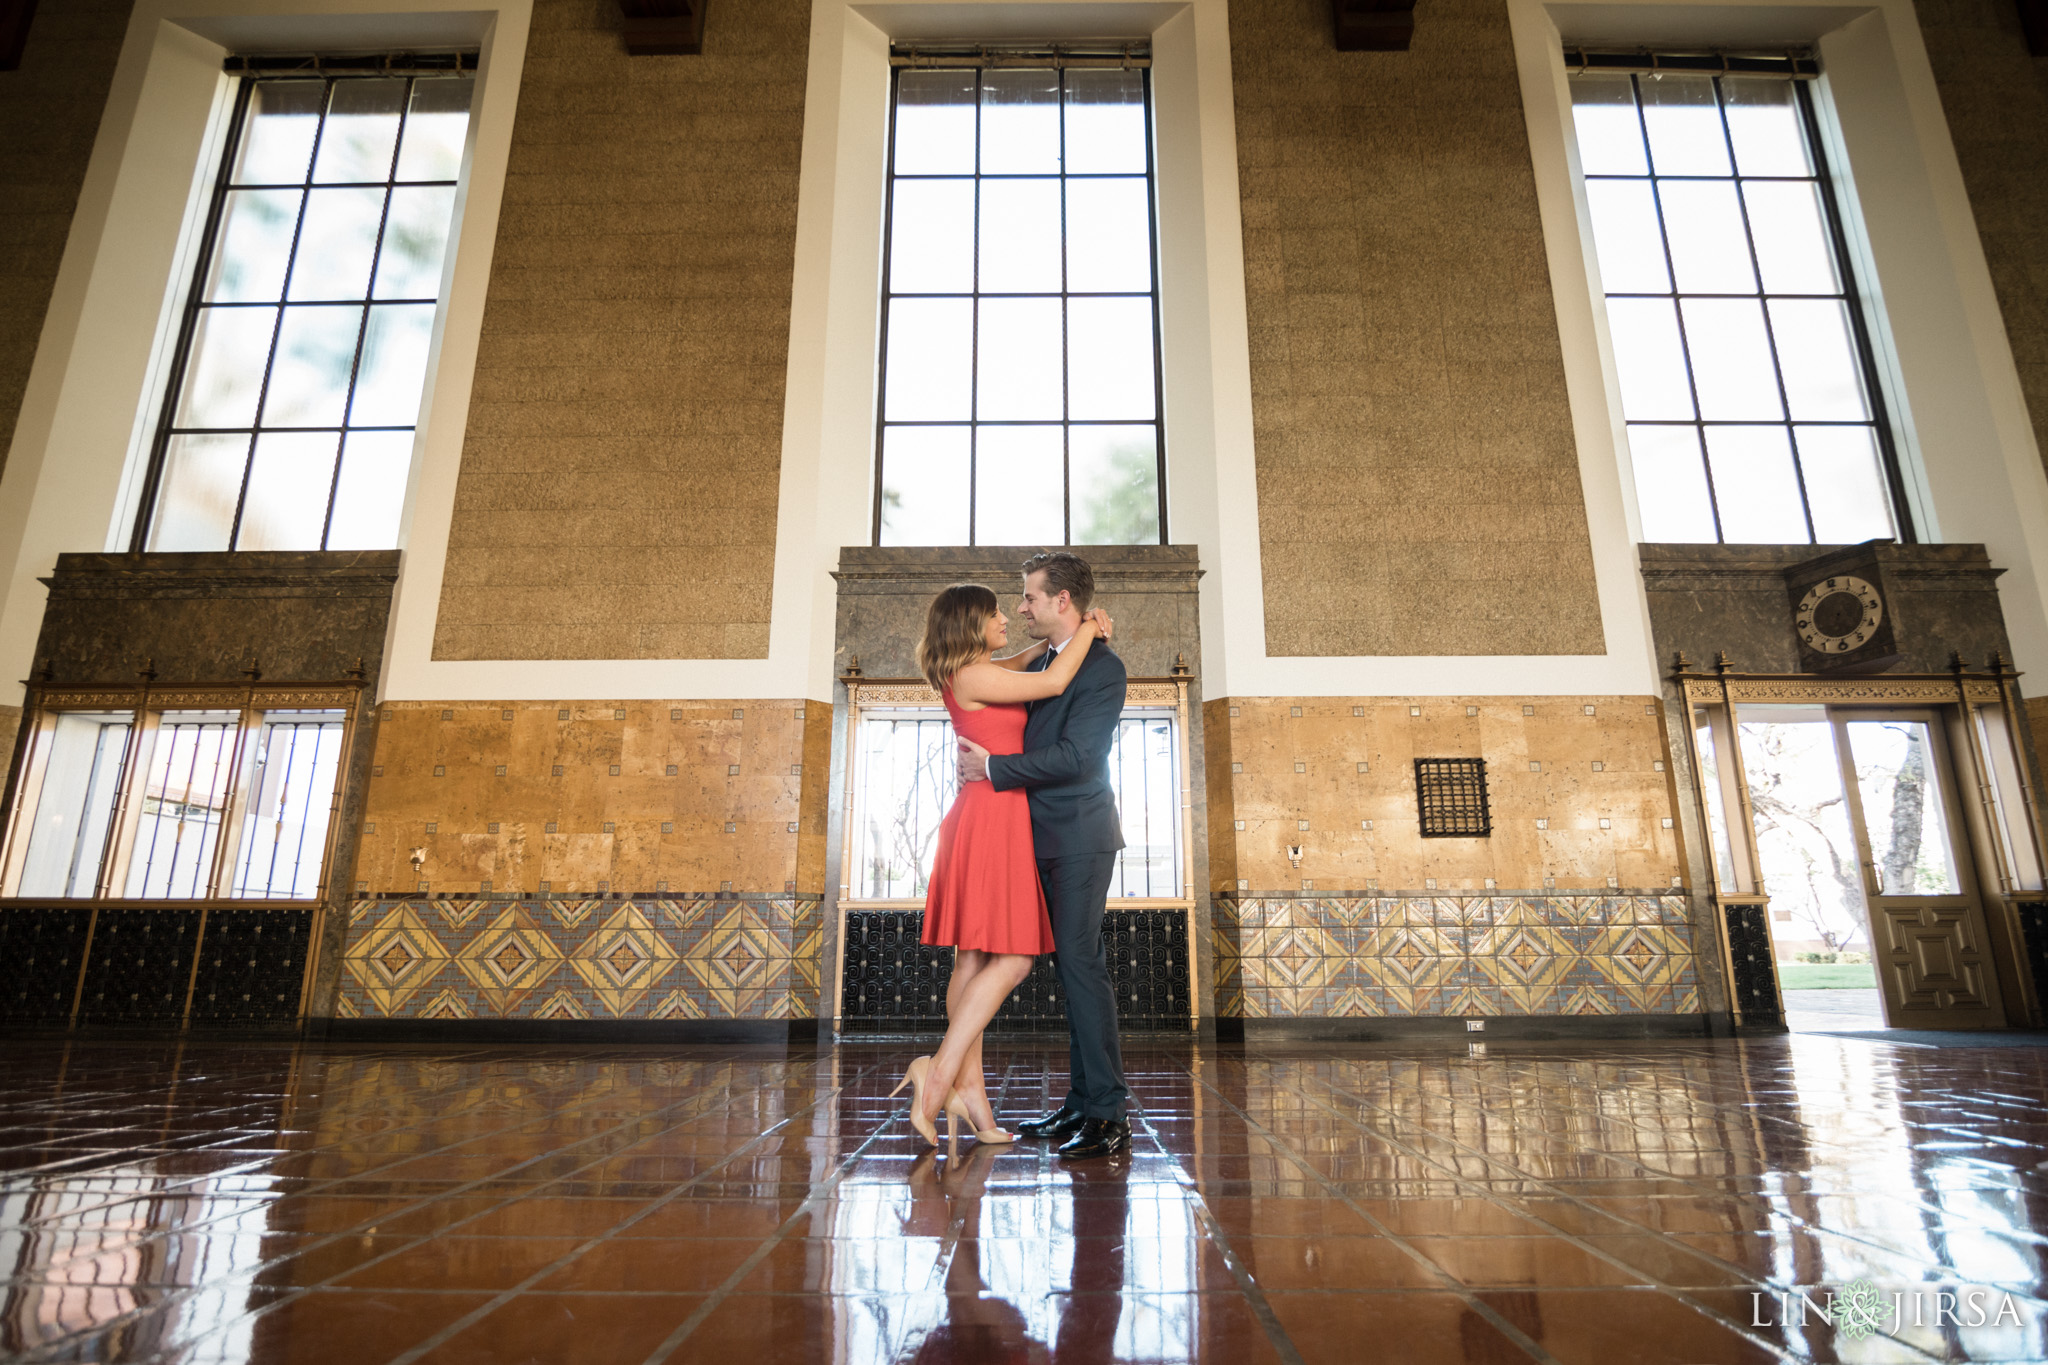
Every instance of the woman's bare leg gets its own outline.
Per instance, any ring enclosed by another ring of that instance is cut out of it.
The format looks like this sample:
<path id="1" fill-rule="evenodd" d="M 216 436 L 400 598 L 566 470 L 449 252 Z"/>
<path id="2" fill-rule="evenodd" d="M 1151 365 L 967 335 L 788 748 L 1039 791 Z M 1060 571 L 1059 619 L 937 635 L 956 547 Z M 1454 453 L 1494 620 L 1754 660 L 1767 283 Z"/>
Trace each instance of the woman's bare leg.
<path id="1" fill-rule="evenodd" d="M 993 1112 L 986 1099 L 984 1073 L 982 1063 L 981 1035 L 977 1034 L 955 1077 L 953 1088 L 966 1100 L 971 1115 L 984 1111 Z M 964 1001 L 968 985 L 989 960 L 989 955 L 981 950 L 956 949 L 955 960 L 947 998 L 947 1013 L 949 1022 L 957 1015 L 959 1002 Z"/>
<path id="2" fill-rule="evenodd" d="M 983 1061 L 983 1034 L 977 1033 L 956 1075 L 953 1087 L 965 1103 L 976 1131 L 997 1127 L 993 1108 L 986 1091 L 985 1069 Z M 966 985 L 990 960 L 990 955 L 980 950 L 956 949 L 955 966 L 949 986 L 947 1006 L 949 1020 L 956 1014 L 955 1002 L 964 996 Z"/>
<path id="3" fill-rule="evenodd" d="M 1024 954 L 993 954 L 970 950 L 956 951 L 955 980 L 966 966 L 968 979 L 948 993 L 949 1027 L 928 1071 L 925 1089 L 926 1115 L 935 1121 L 943 1109 L 945 1097 L 963 1071 L 971 1054 L 978 1059 L 981 1035 L 990 1019 L 1029 973 L 1033 959 Z M 978 1087 L 979 1071 L 969 1081 Z M 970 952 L 977 961 L 967 962 Z"/>

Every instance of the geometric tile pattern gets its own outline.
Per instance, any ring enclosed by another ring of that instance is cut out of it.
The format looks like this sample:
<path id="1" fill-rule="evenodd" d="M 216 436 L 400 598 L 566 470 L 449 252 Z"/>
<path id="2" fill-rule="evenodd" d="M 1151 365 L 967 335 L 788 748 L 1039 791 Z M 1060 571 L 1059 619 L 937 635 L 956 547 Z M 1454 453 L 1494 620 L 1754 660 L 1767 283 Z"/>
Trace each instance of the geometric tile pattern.
<path id="1" fill-rule="evenodd" d="M 1221 1017 L 1287 1018 L 1698 1013 L 1701 1007 L 1688 902 L 1684 895 L 1614 892 L 1604 894 L 1319 896 L 1266 893 L 1214 899 L 1212 918 L 1218 1013 Z"/>
<path id="2" fill-rule="evenodd" d="M 409 899 L 361 900 L 351 903 L 337 1013 L 353 1018 L 720 1019 L 797 1019 L 816 1018 L 822 926 L 817 897 L 720 894 L 715 897 L 628 897 Z"/>

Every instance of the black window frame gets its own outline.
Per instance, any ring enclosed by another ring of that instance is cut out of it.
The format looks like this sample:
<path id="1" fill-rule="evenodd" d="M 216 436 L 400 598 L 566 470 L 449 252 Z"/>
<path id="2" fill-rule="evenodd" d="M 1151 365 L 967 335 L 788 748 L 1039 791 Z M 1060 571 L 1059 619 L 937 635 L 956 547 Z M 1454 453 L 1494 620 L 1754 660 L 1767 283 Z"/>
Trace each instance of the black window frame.
<path id="1" fill-rule="evenodd" d="M 1136 291 L 1068 291 L 1064 187 L 1070 179 L 1129 179 L 1132 172 L 1070 173 L 1066 166 L 1067 71 L 1102 64 L 1062 60 L 1058 52 L 1045 54 L 1060 81 L 1061 164 L 1056 176 L 1061 186 L 1061 289 L 1056 292 L 983 292 L 980 288 L 980 183 L 986 179 L 1052 179 L 1053 174 L 981 172 L 982 75 L 991 70 L 1013 70 L 1026 63 L 954 60 L 906 51 L 891 66 L 882 242 L 881 311 L 876 362 L 874 471 L 870 543 L 882 547 L 885 436 L 889 427 L 967 427 L 969 434 L 967 485 L 967 546 L 979 545 L 975 507 L 979 430 L 985 426 L 1059 426 L 1062 436 L 1062 545 L 1072 545 L 1071 430 L 1076 426 L 1145 426 L 1131 419 L 1072 419 L 1069 410 L 1066 302 L 1072 298 L 1141 298 Z M 897 149 L 896 128 L 901 77 L 906 70 L 972 70 L 976 76 L 974 171 L 966 174 L 905 175 L 908 180 L 970 180 L 975 186 L 973 277 L 970 293 L 893 293 L 891 288 Z M 968 417 L 950 420 L 888 421 L 886 415 L 888 336 L 892 301 L 896 298 L 968 298 L 973 301 Z M 1061 414 L 1058 419 L 985 420 L 978 416 L 979 309 L 982 298 L 1058 298 L 1062 304 Z M 1157 162 L 1150 57 L 1129 65 L 1142 76 L 1149 246 L 1151 266 L 1152 345 L 1158 544 L 1170 544 L 1166 471 L 1167 427 L 1163 380 L 1163 322 L 1161 296 Z"/>
<path id="2" fill-rule="evenodd" d="M 224 553 L 247 553 L 238 549 L 257 441 L 265 432 L 335 432 L 337 447 L 318 548 L 324 551 L 330 535 L 346 437 L 356 431 L 418 431 L 418 417 L 408 426 L 351 425 L 346 421 L 360 375 L 371 304 L 442 304 L 443 299 L 373 299 L 376 263 L 389 222 L 392 192 L 399 187 L 454 187 L 459 200 L 461 180 L 397 180 L 414 85 L 422 78 L 475 77 L 479 54 L 466 51 L 445 54 L 328 58 L 319 57 L 227 58 L 223 70 L 236 79 L 229 129 L 217 167 L 154 430 L 130 540 L 131 553 L 146 553 L 155 527 L 170 444 L 177 435 L 248 433 L 250 443 Z M 372 274 L 363 300 L 289 300 L 292 305 L 355 303 L 363 305 L 340 426 L 268 427 L 261 421 L 276 360 L 285 300 L 209 303 L 204 296 L 217 253 L 229 192 L 236 189 L 298 189 L 302 194 L 287 264 L 295 264 L 311 190 L 375 187 L 385 190 L 372 257 Z M 206 310 L 225 307 L 278 308 L 281 321 L 272 333 L 251 425 L 245 428 L 180 428 L 174 421 L 184 393 L 200 318 Z M 313 171 L 329 117 L 333 84 L 344 79 L 408 79 L 389 171 L 382 182 L 313 182 Z M 298 183 L 235 184 L 233 170 L 248 124 L 249 106 L 258 83 L 284 80 L 320 81 L 328 87 L 304 176 Z M 454 249 L 452 226 L 447 250 Z"/>
<path id="3" fill-rule="evenodd" d="M 1646 168 L 1643 175 L 1580 174 L 1585 183 L 1604 180 L 1648 182 L 1657 213 L 1660 245 L 1671 289 L 1662 292 L 1610 291 L 1602 281 L 1602 308 L 1612 299 L 1667 299 L 1673 305 L 1694 413 L 1691 419 L 1631 419 L 1622 414 L 1624 429 L 1640 426 L 1689 427 L 1697 434 L 1716 544 L 1742 544 L 1726 537 L 1705 436 L 1712 426 L 1777 426 L 1785 429 L 1809 544 L 1825 544 L 1817 538 L 1804 466 L 1793 428 L 1797 426 L 1871 427 L 1874 435 L 1896 540 L 1915 544 L 1916 532 L 1899 454 L 1897 434 L 1877 360 L 1865 299 L 1859 285 L 1811 85 L 1820 72 L 1817 63 L 1801 54 L 1753 59 L 1650 53 L 1602 56 L 1567 48 L 1569 74 L 1628 76 Z M 1775 421 L 1702 418 L 1681 299 L 1754 299 L 1760 304 L 1783 416 Z M 1836 299 L 1844 304 L 1870 415 L 1869 421 L 1794 419 L 1785 390 L 1775 330 L 1767 304 L 1771 298 Z M 1724 180 L 1737 185 L 1746 249 L 1758 287 L 1751 293 L 1680 291 L 1659 183 L 1680 180 Z M 1841 288 L 1830 295 L 1767 292 L 1748 209 L 1738 187 L 1747 180 L 1815 184 Z M 1665 73 L 1711 78 L 1731 172 L 1726 176 L 1669 175 L 1658 172 L 1649 144 L 1641 90 L 1644 77 L 1658 78 Z M 1814 173 L 1804 177 L 1748 175 L 1739 168 L 1729 131 L 1723 81 L 1762 76 L 1788 81 Z"/>

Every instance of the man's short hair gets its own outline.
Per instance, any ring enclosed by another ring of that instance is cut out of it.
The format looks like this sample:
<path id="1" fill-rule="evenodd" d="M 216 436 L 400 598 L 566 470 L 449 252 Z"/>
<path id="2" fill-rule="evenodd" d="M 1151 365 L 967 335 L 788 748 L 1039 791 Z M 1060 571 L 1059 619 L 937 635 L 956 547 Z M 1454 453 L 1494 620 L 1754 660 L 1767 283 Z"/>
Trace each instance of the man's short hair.
<path id="1" fill-rule="evenodd" d="M 1047 595 L 1056 596 L 1063 591 L 1067 593 L 1076 611 L 1085 614 L 1092 604 L 1095 586 L 1092 570 L 1084 559 L 1068 551 L 1048 551 L 1033 555 L 1022 564 L 1022 573 L 1027 578 L 1034 573 L 1044 573 Z"/>

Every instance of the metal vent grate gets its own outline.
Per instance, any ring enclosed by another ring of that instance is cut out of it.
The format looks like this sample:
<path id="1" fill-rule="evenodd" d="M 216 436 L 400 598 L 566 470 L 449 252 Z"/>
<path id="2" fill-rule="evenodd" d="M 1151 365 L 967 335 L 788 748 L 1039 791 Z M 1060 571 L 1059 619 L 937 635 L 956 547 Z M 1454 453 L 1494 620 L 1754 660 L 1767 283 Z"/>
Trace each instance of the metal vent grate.
<path id="1" fill-rule="evenodd" d="M 1421 836 L 1427 838 L 1462 837 L 1488 837 L 1492 829 L 1485 780 L 1485 760 L 1481 758 L 1417 758 L 1415 765 Z"/>

